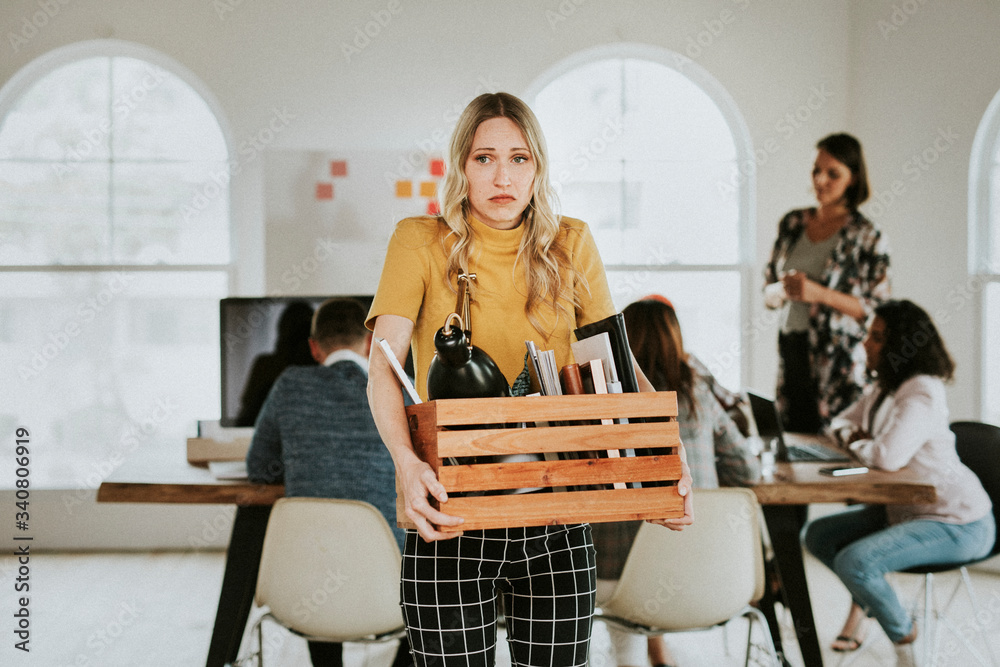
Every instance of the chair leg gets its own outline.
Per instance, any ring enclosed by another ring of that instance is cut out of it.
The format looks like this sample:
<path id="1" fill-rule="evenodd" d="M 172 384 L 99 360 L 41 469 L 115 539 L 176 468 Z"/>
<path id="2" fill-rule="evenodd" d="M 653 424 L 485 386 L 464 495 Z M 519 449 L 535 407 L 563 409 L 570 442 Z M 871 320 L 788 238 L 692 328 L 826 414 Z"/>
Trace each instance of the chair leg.
<path id="1" fill-rule="evenodd" d="M 981 618 L 980 609 L 967 568 L 963 567 L 959 571 L 962 578 L 956 583 L 948 600 L 941 612 L 936 614 L 939 623 L 947 627 L 955 637 L 961 641 L 977 663 L 986 667 L 997 664 L 996 657 L 990 644 L 988 634 L 978 625 L 978 619 Z M 982 638 L 987 650 L 988 660 L 973 646 L 966 634 L 961 632 L 959 628 L 948 618 L 947 612 L 963 585 L 970 600 L 973 613 L 972 627 Z M 936 657 L 940 644 L 940 634 L 938 633 L 934 646 L 932 657 Z"/>
<path id="2" fill-rule="evenodd" d="M 924 636 L 923 641 L 925 662 L 930 663 L 932 645 L 932 636 L 937 632 L 936 623 L 932 633 L 931 617 L 934 610 L 933 593 L 933 573 L 928 572 L 925 576 L 925 584 L 924 591 L 925 595 L 924 608 L 924 627 L 922 631 Z"/>
<path id="3" fill-rule="evenodd" d="M 754 620 L 756 619 L 761 627 L 761 633 L 765 647 L 773 665 L 780 666 L 781 662 L 774 645 L 766 617 L 758 608 L 751 606 L 744 611 L 743 616 L 747 617 L 749 622 L 748 637 L 748 641 L 746 649 L 745 667 L 748 667 L 750 663 L 752 645 L 751 640 Z"/>
<path id="4" fill-rule="evenodd" d="M 978 624 L 978 620 L 981 616 L 980 609 L 967 568 L 963 567 L 959 569 L 961 577 L 954 586 L 946 602 L 939 610 L 935 600 L 933 573 L 925 573 L 923 585 L 923 627 L 919 629 L 921 635 L 920 640 L 923 650 L 923 664 L 935 665 L 941 645 L 941 630 L 944 626 L 962 643 L 976 662 L 985 667 L 998 665 L 997 657 L 991 646 L 988 635 Z M 962 632 L 948 617 L 947 613 L 962 587 L 964 587 L 971 603 L 973 615 L 972 628 L 982 637 L 987 650 L 987 657 L 983 655 L 970 641 L 966 633 Z M 919 591 L 910 609 L 912 615 L 916 617 L 921 596 Z"/>
<path id="5" fill-rule="evenodd" d="M 972 605 L 974 616 L 978 624 L 978 620 L 983 617 L 980 608 L 978 598 L 975 594 L 972 584 L 971 578 L 966 567 L 962 567 L 960 570 L 963 582 Z M 989 663 L 995 667 L 998 663 L 997 657 L 989 640 L 989 634 L 984 631 L 980 633 L 984 641 L 989 659 Z"/>
<path id="6" fill-rule="evenodd" d="M 264 661 L 264 648 L 263 625 L 265 619 L 269 617 L 269 613 L 264 613 L 257 618 L 250 630 L 250 638 L 247 648 L 250 654 L 242 657 L 238 656 L 232 663 L 226 663 L 227 667 L 248 667 L 252 666 L 259 667 L 263 667 Z M 253 641 L 254 636 L 256 639 L 256 650 L 254 650 Z"/>
<path id="7" fill-rule="evenodd" d="M 747 637 L 746 647 L 747 661 L 748 662 L 752 644 L 753 623 L 752 619 L 748 618 Z M 726 645 L 726 650 L 725 654 L 727 658 L 730 655 L 727 640 Z M 729 626 L 727 624 L 724 628 Z"/>
<path id="8" fill-rule="evenodd" d="M 264 667 L 264 655 L 263 625 L 263 616 L 257 621 L 258 658 L 258 662 L 257 667 Z"/>

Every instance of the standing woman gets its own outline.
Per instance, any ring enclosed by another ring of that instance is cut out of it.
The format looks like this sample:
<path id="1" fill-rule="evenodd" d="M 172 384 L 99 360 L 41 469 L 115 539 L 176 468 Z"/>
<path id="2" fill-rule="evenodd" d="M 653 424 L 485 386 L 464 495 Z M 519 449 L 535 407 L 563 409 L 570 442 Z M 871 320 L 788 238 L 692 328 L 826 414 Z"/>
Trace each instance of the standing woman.
<path id="1" fill-rule="evenodd" d="M 864 638 L 863 621 L 867 615 L 875 618 L 895 645 L 899 665 L 913 665 L 912 648 L 918 630 L 885 577 L 887 573 L 925 564 L 964 562 L 986 555 L 994 546 L 996 529 L 991 501 L 974 472 L 961 462 L 955 448 L 955 438 L 949 427 L 944 382 L 952 379 L 954 364 L 928 314 L 910 301 L 889 301 L 878 306 L 864 343 L 868 369 L 877 379 L 860 400 L 832 421 L 832 429 L 863 464 L 890 472 L 905 467 L 936 488 L 936 502 L 919 505 L 864 506 L 818 519 L 807 525 L 804 536 L 805 546 L 841 579 L 853 597 L 848 617 L 832 648 L 840 652 L 857 649 Z"/>
<path id="2" fill-rule="evenodd" d="M 779 371 L 776 392 L 777 403 L 786 431 L 818 433 L 831 418 L 859 397 L 865 382 L 863 349 L 864 323 L 876 305 L 890 296 L 888 248 L 882 232 L 856 209 L 870 195 L 861 144 L 849 134 L 833 134 L 819 141 L 812 176 L 818 206 L 790 211 L 779 223 L 778 235 L 765 271 L 765 302 L 769 308 L 784 308 L 779 337 Z"/>
<path id="3" fill-rule="evenodd" d="M 458 275 L 475 273 L 477 286 L 470 309 L 476 345 L 492 357 L 509 382 L 523 372 L 526 340 L 535 339 L 554 351 L 559 366 L 571 362 L 572 329 L 614 314 L 604 269 L 591 234 L 584 222 L 555 215 L 545 145 L 536 117 L 521 100 L 505 93 L 479 95 L 463 112 L 451 137 L 448 169 L 442 189 L 442 216 L 401 220 L 390 241 L 383 272 L 368 321 L 376 336 L 385 339 L 400 360 L 412 346 L 419 394 L 426 399 L 426 376 L 434 351 L 433 336 L 455 307 Z M 503 595 L 511 657 L 514 665 L 583 665 L 587 664 L 595 590 L 595 559 L 589 524 L 450 532 L 440 528 L 461 526 L 462 518 L 447 514 L 447 494 L 430 467 L 414 454 L 399 387 L 386 360 L 376 351 L 370 355 L 369 397 L 376 425 L 394 460 L 406 515 L 418 528 L 407 532 L 402 564 L 401 603 L 416 665 L 492 666 L 495 654 L 497 596 Z M 678 491 L 685 496 L 685 517 L 657 522 L 677 530 L 692 522 L 690 475 L 685 464 Z M 441 502 L 444 513 L 430 506 L 429 495 Z M 637 368 L 641 388 L 653 388 Z"/>

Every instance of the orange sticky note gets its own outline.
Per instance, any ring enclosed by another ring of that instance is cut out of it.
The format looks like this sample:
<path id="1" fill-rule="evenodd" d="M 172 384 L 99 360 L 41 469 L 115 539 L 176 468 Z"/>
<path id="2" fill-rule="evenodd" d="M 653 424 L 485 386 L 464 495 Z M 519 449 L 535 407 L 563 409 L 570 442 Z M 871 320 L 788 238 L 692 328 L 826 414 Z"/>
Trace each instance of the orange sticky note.
<path id="1" fill-rule="evenodd" d="M 330 175 L 333 177 L 343 177 L 347 176 L 347 162 L 344 160 L 335 160 L 330 162 Z"/>
<path id="2" fill-rule="evenodd" d="M 445 170 L 445 164 L 443 159 L 431 159 L 430 162 L 429 169 L 431 176 L 439 177 L 444 176 Z"/>
<path id="3" fill-rule="evenodd" d="M 330 200 L 334 198 L 333 185 L 332 183 L 327 183 L 321 182 L 316 184 L 316 199 L 321 200 Z"/>
<path id="4" fill-rule="evenodd" d="M 425 181 L 420 183 L 420 197 L 436 197 L 436 182 L 430 181 Z"/>
<path id="5" fill-rule="evenodd" d="M 396 198 L 408 198 L 413 196 L 412 181 L 401 181 L 396 181 Z"/>

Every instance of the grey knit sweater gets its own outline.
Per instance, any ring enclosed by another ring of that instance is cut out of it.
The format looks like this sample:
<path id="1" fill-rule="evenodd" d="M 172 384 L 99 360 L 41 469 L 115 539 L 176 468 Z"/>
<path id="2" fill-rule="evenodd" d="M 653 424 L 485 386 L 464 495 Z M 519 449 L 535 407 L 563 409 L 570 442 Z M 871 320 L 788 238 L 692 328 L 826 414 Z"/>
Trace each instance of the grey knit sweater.
<path id="1" fill-rule="evenodd" d="M 284 481 L 287 496 L 326 497 L 366 501 L 377 507 L 386 518 L 402 550 L 404 531 L 395 526 L 395 482 L 393 462 L 376 429 L 366 395 L 367 374 L 353 361 L 340 361 L 330 366 L 306 367 L 290 367 L 283 372 L 272 388 L 256 421 L 254 434 L 246 459 L 250 481 L 270 483 Z"/>

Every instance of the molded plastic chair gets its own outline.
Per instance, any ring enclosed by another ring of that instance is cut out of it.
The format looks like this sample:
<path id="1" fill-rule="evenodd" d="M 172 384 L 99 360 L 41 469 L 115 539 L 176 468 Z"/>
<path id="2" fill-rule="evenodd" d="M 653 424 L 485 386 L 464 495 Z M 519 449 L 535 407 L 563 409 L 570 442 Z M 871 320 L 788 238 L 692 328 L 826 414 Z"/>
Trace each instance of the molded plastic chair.
<path id="1" fill-rule="evenodd" d="M 983 665 L 999 664 L 989 642 L 989 633 L 978 633 L 983 637 L 989 657 L 989 661 L 973 647 L 966 636 L 945 616 L 963 584 L 972 606 L 975 617 L 979 617 L 980 607 L 974 591 L 967 567 L 986 560 L 1000 554 L 1000 540 L 997 540 L 989 554 L 982 558 L 967 562 L 926 565 L 908 569 L 903 572 L 924 575 L 923 594 L 923 640 L 925 664 L 933 665 L 938 646 L 938 630 L 940 625 L 946 626 L 961 640 L 972 655 Z M 1000 527 L 1000 427 L 982 422 L 959 421 L 951 424 L 951 430 L 956 434 L 956 449 L 961 461 L 975 473 L 993 502 L 993 514 Z M 940 611 L 935 607 L 933 586 L 934 574 L 958 570 L 962 577 L 955 585 L 944 607 Z M 920 595 L 911 607 L 916 613 Z M 931 633 L 932 621 L 937 621 Z"/>
<path id="2" fill-rule="evenodd" d="M 238 664 L 245 664 L 256 656 L 263 667 L 263 620 L 270 619 L 308 640 L 335 642 L 379 642 L 401 638 L 405 631 L 399 604 L 399 578 L 401 557 L 397 543 L 384 517 L 373 505 L 359 501 L 296 497 L 279 499 L 271 511 L 263 545 L 255 597 L 256 604 L 269 610 L 255 624 L 257 647 L 253 654 Z"/>
<path id="3" fill-rule="evenodd" d="M 758 502 L 751 490 L 739 488 L 694 490 L 695 522 L 679 533 L 648 523 L 641 525 L 613 594 L 595 613 L 594 618 L 646 636 L 713 628 L 741 615 L 749 619 L 746 664 L 751 658 L 751 636 L 755 619 L 761 624 L 761 638 L 774 664 L 779 664 L 766 619 L 752 604 L 763 597 L 765 581 Z"/>

